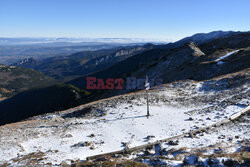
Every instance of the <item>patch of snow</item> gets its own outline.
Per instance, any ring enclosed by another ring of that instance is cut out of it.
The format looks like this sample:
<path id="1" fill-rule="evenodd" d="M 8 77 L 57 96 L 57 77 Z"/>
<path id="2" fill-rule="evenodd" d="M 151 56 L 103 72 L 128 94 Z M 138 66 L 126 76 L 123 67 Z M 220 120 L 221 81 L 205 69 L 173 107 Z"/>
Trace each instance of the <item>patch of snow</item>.
<path id="1" fill-rule="evenodd" d="M 235 50 L 235 51 L 230 52 L 223 56 L 215 60 L 217 62 L 218 62 L 236 53 L 240 51 L 239 50 Z"/>
<path id="2" fill-rule="evenodd" d="M 217 65 L 221 65 L 225 63 L 221 61 L 219 61 L 218 60 Z"/>

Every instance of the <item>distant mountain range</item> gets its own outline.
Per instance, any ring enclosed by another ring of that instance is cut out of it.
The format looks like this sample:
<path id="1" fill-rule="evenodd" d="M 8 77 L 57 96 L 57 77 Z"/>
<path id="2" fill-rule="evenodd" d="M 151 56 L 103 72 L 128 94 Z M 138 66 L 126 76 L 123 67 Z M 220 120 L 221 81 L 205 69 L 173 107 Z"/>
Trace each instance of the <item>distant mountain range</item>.
<path id="1" fill-rule="evenodd" d="M 154 45 L 147 44 L 141 46 L 141 45 L 118 47 L 111 49 L 100 50 L 94 51 L 88 51 L 80 52 L 67 56 L 59 56 L 45 59 L 41 60 L 37 60 L 32 58 L 28 58 L 21 61 L 11 65 L 34 69 L 41 72 L 47 75 L 53 77 L 57 79 L 72 78 L 72 77 L 81 76 L 96 72 L 112 66 L 114 64 L 134 55 L 153 48 Z"/>
<path id="2" fill-rule="evenodd" d="M 249 68 L 250 66 L 249 48 L 250 44 L 250 32 L 242 33 L 236 33 L 232 32 L 231 35 L 225 32 L 225 36 L 212 39 L 208 38 L 207 42 L 203 42 L 199 45 L 193 42 L 191 37 L 187 42 L 180 45 L 180 41 L 174 43 L 169 46 L 170 44 L 159 46 L 155 48 L 138 54 L 118 63 L 107 69 L 87 76 L 94 76 L 98 78 L 122 78 L 131 77 L 143 78 L 147 75 L 151 78 L 160 78 L 164 79 L 164 83 L 172 82 L 178 80 L 192 79 L 193 80 L 204 80 L 229 73 L 235 72 Z M 234 50 L 241 50 L 221 65 L 216 64 L 214 60 Z M 85 76 L 68 82 L 78 87 L 85 88 L 86 86 L 86 81 Z M 111 96 L 121 92 L 112 91 Z M 100 95 L 100 92 L 96 93 Z"/>
<path id="3" fill-rule="evenodd" d="M 85 45 L 91 45 L 110 44 L 119 44 L 138 43 L 146 43 L 150 42 L 159 43 L 165 43 L 169 41 L 163 41 L 155 39 L 132 38 L 0 38 L 0 46 L 3 45 L 28 45 L 41 44 L 45 45 L 48 44 L 49 46 L 54 45 L 54 46 L 57 45 L 57 46 L 64 45 L 71 46 L 80 45 L 84 46 Z"/>
<path id="4" fill-rule="evenodd" d="M 87 51 L 93 51 L 105 49 L 111 49 L 113 48 L 122 47 L 140 45 L 144 45 L 145 43 L 140 44 L 140 43 L 127 44 L 115 43 L 72 43 L 40 43 L 42 44 L 12 45 L 0 45 L 0 63 L 3 64 L 11 64 L 19 62 L 17 61 L 22 61 L 23 59 L 32 58 L 39 60 L 40 60 L 57 56 L 67 56 L 78 52 Z"/>
<path id="5" fill-rule="evenodd" d="M 69 78 L 86 75 L 90 73 L 95 73 L 93 72 L 101 71 L 119 62 L 139 53 L 150 49 L 157 48 L 166 50 L 167 49 L 171 49 L 179 47 L 188 42 L 193 42 L 199 45 L 205 42 L 219 38 L 229 36 L 234 34 L 238 34 L 241 32 L 225 31 L 227 32 L 221 31 L 216 31 L 208 33 L 202 33 L 196 34 L 190 37 L 185 38 L 174 43 L 170 43 L 165 45 L 141 45 L 118 47 L 119 48 L 101 50 L 93 51 L 87 51 L 81 52 L 67 56 L 61 56 L 49 58 L 42 60 L 36 60 L 32 58 L 28 58 L 12 65 L 19 66 L 27 68 L 32 68 L 45 74 L 58 79 L 61 79 L 66 77 Z M 56 40 L 65 40 L 64 38 Z M 120 54 L 123 56 L 116 56 Z"/>
<path id="6" fill-rule="evenodd" d="M 213 32 L 205 33 L 198 33 L 193 35 L 189 37 L 186 37 L 180 40 L 173 43 L 169 43 L 169 44 L 163 46 L 163 48 L 167 49 L 172 48 L 180 47 L 182 45 L 189 42 L 193 42 L 199 45 L 203 43 L 210 42 L 208 41 L 213 40 L 219 38 L 230 36 L 236 34 L 245 33 L 243 32 L 237 31 L 239 32 L 231 31 L 211 31 Z"/>

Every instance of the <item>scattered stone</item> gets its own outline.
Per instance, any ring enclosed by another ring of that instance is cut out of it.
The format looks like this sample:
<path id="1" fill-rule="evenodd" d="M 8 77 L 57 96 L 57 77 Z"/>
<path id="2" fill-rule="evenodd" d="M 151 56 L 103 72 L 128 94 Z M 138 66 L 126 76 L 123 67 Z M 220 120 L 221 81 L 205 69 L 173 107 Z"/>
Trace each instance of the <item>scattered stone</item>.
<path id="1" fill-rule="evenodd" d="M 195 165 L 198 161 L 198 157 L 194 155 L 190 155 L 192 156 L 185 157 L 183 162 L 185 166 L 186 165 Z"/>
<path id="2" fill-rule="evenodd" d="M 131 99 L 129 100 L 135 100 L 135 97 L 133 96 L 129 98 Z"/>
<path id="3" fill-rule="evenodd" d="M 225 139 L 225 135 L 221 135 L 217 138 L 220 139 Z"/>
<path id="4" fill-rule="evenodd" d="M 155 151 L 151 149 L 146 149 L 144 152 L 145 155 L 151 155 L 155 154 Z"/>
<path id="5" fill-rule="evenodd" d="M 104 157 L 100 157 L 95 160 L 97 161 L 105 161 L 110 160 L 108 158 Z"/>
<path id="6" fill-rule="evenodd" d="M 155 136 L 151 135 L 149 135 L 145 138 L 148 140 L 153 139 L 151 138 L 155 138 Z"/>
<path id="7" fill-rule="evenodd" d="M 172 140 L 167 143 L 170 145 L 178 145 L 179 143 L 179 141 L 178 140 L 174 141 L 172 141 Z"/>
<path id="8" fill-rule="evenodd" d="M 220 119 L 222 117 L 218 116 L 215 116 L 214 119 Z"/>
<path id="9" fill-rule="evenodd" d="M 71 162 L 69 161 L 65 161 L 67 160 L 63 161 L 62 161 L 60 165 L 60 166 L 64 167 L 68 167 L 71 166 Z"/>
<path id="10" fill-rule="evenodd" d="M 20 142 L 18 145 L 21 149 L 23 151 L 25 151 L 25 149 Z"/>
<path id="11" fill-rule="evenodd" d="M 195 129 L 199 129 L 199 127 L 195 125 L 192 127 Z"/>
<path id="12" fill-rule="evenodd" d="M 83 147 L 90 146 L 92 142 L 91 142 L 85 141 L 87 142 L 80 142 L 76 144 L 75 144 L 72 146 L 70 147 Z"/>
<path id="13" fill-rule="evenodd" d="M 62 135 L 61 138 L 69 138 L 74 137 L 70 134 L 64 134 L 66 135 Z"/>
<path id="14" fill-rule="evenodd" d="M 94 136 L 96 135 L 92 134 L 88 136 L 91 138 L 96 137 Z"/>
<path id="15" fill-rule="evenodd" d="M 189 137 L 194 138 L 195 137 L 193 133 L 191 131 L 189 134 Z"/>
<path id="16" fill-rule="evenodd" d="M 94 150 L 96 148 L 92 145 L 90 148 L 90 150 Z"/>
<path id="17" fill-rule="evenodd" d="M 113 157 L 116 158 L 122 158 L 122 155 L 120 154 L 114 154 Z"/>
<path id="18" fill-rule="evenodd" d="M 175 157 L 171 154 L 167 154 L 166 157 L 168 159 L 174 159 Z"/>
<path id="19" fill-rule="evenodd" d="M 127 142 L 121 142 L 122 146 L 126 148 L 125 149 L 129 148 L 129 143 Z"/>

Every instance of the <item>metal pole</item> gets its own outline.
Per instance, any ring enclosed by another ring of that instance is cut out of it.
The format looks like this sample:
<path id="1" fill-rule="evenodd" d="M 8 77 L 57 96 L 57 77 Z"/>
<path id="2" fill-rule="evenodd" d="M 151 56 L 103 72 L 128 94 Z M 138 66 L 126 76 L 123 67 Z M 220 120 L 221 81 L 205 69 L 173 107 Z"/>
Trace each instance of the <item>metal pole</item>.
<path id="1" fill-rule="evenodd" d="M 149 111 L 149 105 L 148 94 L 148 90 L 146 90 L 147 98 L 147 118 L 150 116 Z"/>
<path id="2" fill-rule="evenodd" d="M 148 77 L 146 74 L 146 79 L 145 83 L 146 91 L 147 105 L 147 119 L 150 115 L 149 112 L 149 99 L 148 94 L 149 94 L 148 90 L 150 89 L 150 85 L 149 82 Z"/>

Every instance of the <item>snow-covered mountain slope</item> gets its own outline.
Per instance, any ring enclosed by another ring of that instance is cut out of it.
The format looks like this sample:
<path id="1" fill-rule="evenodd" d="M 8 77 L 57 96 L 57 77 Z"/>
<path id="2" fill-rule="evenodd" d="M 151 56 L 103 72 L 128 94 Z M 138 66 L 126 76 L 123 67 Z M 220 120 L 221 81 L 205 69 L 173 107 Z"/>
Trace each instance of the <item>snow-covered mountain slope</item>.
<path id="1" fill-rule="evenodd" d="M 193 130 L 213 124 L 236 114 L 249 105 L 249 69 L 240 72 L 201 82 L 197 82 L 190 80 L 174 82 L 151 90 L 149 91 L 150 117 L 146 118 L 146 100 L 144 91 L 119 96 L 94 102 L 64 111 L 34 117 L 27 121 L 6 125 L 0 127 L 0 164 L 11 165 L 23 165 L 28 166 L 34 163 L 36 166 L 51 165 L 58 165 L 67 162 L 80 160 L 84 160 L 89 156 L 110 152 L 141 145 L 182 134 Z M 249 139 L 250 135 L 248 131 L 249 121 L 246 126 L 230 125 L 232 128 L 222 127 L 221 131 L 206 134 L 201 137 L 197 136 L 193 139 L 187 138 L 180 139 L 178 148 L 186 147 L 187 149 L 201 148 L 223 142 L 225 140 L 216 138 L 216 135 L 227 135 L 238 136 L 237 139 L 229 143 L 232 153 L 240 146 L 239 142 Z M 129 157 L 130 159 L 139 158 L 142 152 Z M 165 151 L 174 147 L 164 144 Z M 169 164 L 174 163 L 171 158 L 165 157 Z M 152 163 L 150 160 L 144 163 Z M 140 159 L 144 162 L 145 159 Z"/>

